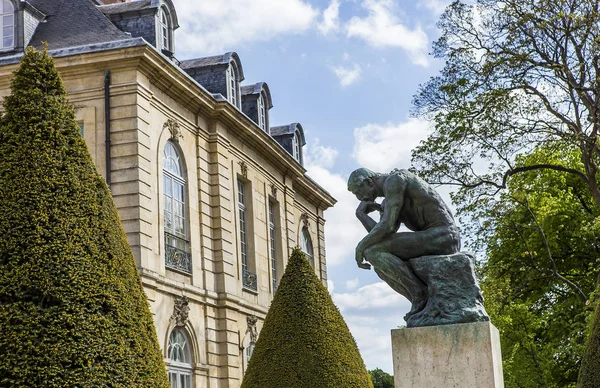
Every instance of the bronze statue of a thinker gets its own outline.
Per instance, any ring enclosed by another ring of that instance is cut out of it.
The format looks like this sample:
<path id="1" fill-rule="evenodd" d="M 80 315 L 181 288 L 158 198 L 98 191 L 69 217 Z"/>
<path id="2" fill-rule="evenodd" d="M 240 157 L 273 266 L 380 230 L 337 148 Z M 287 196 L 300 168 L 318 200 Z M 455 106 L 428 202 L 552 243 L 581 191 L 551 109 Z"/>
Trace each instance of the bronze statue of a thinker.
<path id="1" fill-rule="evenodd" d="M 399 293 L 411 301 L 412 309 L 405 317 L 410 326 L 409 318 L 425 309 L 432 292 L 425 278 L 415 272 L 411 259 L 443 255 L 448 256 L 458 253 L 460 248 L 460 234 L 449 209 L 435 189 L 419 177 L 407 170 L 396 169 L 386 174 L 377 173 L 364 168 L 360 168 L 352 172 L 348 180 L 348 189 L 361 201 L 356 211 L 356 215 L 368 233 L 357 245 L 355 253 L 356 262 L 360 268 L 369 269 L 373 266 L 377 275 Z M 377 223 L 369 214 L 375 211 L 380 211 L 380 219 Z M 401 224 L 405 225 L 408 231 L 399 231 Z M 374 201 L 380 197 L 385 197 L 381 204 Z M 473 281 L 476 287 L 476 281 L 473 274 Z"/>

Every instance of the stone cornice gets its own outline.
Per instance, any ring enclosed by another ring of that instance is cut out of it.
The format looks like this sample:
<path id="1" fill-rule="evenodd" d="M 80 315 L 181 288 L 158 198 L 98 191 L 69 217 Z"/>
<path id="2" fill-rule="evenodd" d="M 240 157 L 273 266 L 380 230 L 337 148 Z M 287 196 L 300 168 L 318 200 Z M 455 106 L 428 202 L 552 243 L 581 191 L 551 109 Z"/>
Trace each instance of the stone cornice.
<path id="1" fill-rule="evenodd" d="M 324 210 L 334 205 L 336 201 L 329 193 L 306 175 L 306 170 L 289 153 L 238 109 L 225 101 L 218 101 L 185 72 L 148 44 L 144 45 L 133 45 L 115 48 L 108 46 L 105 50 L 91 51 L 74 51 L 68 55 L 60 54 L 55 60 L 61 76 L 70 78 L 89 73 L 90 68 L 103 71 L 108 69 L 114 72 L 130 69 L 136 69 L 146 76 L 150 82 L 188 109 L 213 121 L 218 121 L 230 128 L 235 128 L 228 136 L 236 136 L 254 148 L 284 174 L 292 179 L 296 190 L 320 208 Z M 0 62 L 0 87 L 8 87 L 13 72 L 18 67 L 18 57 L 16 61 L 7 61 L 3 67 Z"/>

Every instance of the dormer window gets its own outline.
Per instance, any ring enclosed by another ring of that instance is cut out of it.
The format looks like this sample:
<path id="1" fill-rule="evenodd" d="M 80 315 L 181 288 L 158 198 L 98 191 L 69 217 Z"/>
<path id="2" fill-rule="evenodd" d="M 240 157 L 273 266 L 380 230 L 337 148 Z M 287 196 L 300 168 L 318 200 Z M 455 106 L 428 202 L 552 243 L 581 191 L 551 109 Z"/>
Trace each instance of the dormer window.
<path id="1" fill-rule="evenodd" d="M 298 163 L 303 164 L 303 160 L 302 147 L 306 144 L 304 136 L 304 132 L 302 126 L 298 123 L 292 123 L 291 125 L 270 127 L 270 135 L 294 158 Z"/>
<path id="2" fill-rule="evenodd" d="M 2 0 L 1 8 L 2 12 L 1 16 L 2 32 L 2 43 L 1 50 L 6 50 L 14 48 L 14 32 L 15 28 L 14 23 L 14 7 L 11 1 L 7 0 Z"/>
<path id="3" fill-rule="evenodd" d="M 267 121 L 266 108 L 266 97 L 264 93 L 262 91 L 258 100 L 258 124 L 261 129 L 266 132 L 268 127 Z"/>
<path id="4" fill-rule="evenodd" d="M 230 64 L 227 70 L 228 97 L 228 98 L 232 105 L 239 107 L 239 82 L 237 78 L 237 70 L 236 66 L 234 62 L 230 62 Z"/>
<path id="5" fill-rule="evenodd" d="M 173 48 L 171 42 L 171 28 L 170 17 L 169 12 L 165 6 L 160 7 L 159 20 L 159 42 L 161 50 L 166 50 L 173 53 Z"/>
<path id="6" fill-rule="evenodd" d="M 300 144 L 299 134 L 297 130 L 292 139 L 292 151 L 293 151 L 292 155 L 297 162 L 301 163 Z"/>

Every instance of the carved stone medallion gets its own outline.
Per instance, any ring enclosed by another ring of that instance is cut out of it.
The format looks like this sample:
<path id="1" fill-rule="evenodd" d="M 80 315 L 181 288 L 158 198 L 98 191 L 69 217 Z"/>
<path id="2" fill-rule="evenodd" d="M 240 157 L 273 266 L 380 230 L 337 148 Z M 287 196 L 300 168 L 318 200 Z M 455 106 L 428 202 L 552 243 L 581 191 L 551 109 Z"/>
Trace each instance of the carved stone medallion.
<path id="1" fill-rule="evenodd" d="M 256 316 L 252 315 L 247 317 L 247 327 L 246 334 L 249 335 L 250 339 L 249 343 L 256 343 L 258 336 L 257 328 L 256 326 L 258 319 Z"/>
<path id="2" fill-rule="evenodd" d="M 243 161 L 240 161 L 239 163 L 241 171 L 243 177 L 247 179 L 248 175 L 248 168 L 247 164 Z"/>
<path id="3" fill-rule="evenodd" d="M 173 315 L 172 315 L 170 320 L 175 321 L 175 325 L 180 327 L 185 325 L 186 321 L 188 320 L 190 308 L 189 305 L 189 301 L 187 297 L 184 296 L 180 297 L 176 297 L 175 300 Z"/>
<path id="4" fill-rule="evenodd" d="M 277 195 L 277 188 L 275 184 L 272 183 L 270 184 L 269 185 L 271 189 L 271 194 L 275 199 Z"/>
<path id="5" fill-rule="evenodd" d="M 303 222 L 303 226 L 307 228 L 309 228 L 310 224 L 309 220 L 309 216 L 308 213 L 303 213 L 300 217 L 301 221 Z"/>
<path id="6" fill-rule="evenodd" d="M 163 124 L 163 129 L 167 128 L 170 132 L 171 136 L 171 140 L 178 143 L 179 139 L 183 139 L 183 135 L 181 133 L 181 129 L 179 123 L 175 120 L 170 118 Z"/>

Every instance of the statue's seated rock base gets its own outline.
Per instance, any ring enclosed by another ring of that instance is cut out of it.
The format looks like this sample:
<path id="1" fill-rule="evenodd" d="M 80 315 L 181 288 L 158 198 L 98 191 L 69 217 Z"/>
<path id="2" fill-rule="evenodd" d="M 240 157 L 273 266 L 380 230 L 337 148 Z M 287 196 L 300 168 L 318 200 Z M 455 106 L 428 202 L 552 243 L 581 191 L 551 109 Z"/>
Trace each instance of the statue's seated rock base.
<path id="1" fill-rule="evenodd" d="M 483 298 L 475 276 L 474 258 L 472 254 L 463 252 L 449 255 L 426 256 L 410 259 L 409 263 L 416 275 L 428 286 L 428 299 L 423 309 L 409 316 L 405 317 L 408 327 L 414 327 L 465 323 L 490 321 L 483 305 Z"/>

